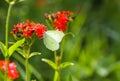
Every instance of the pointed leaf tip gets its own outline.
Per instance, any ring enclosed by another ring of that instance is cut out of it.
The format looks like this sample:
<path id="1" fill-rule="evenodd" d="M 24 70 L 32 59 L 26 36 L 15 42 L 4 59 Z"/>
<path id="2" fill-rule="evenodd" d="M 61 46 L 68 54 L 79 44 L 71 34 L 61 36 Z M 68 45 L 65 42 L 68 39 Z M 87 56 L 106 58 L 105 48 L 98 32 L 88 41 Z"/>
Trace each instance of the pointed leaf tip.
<path id="1" fill-rule="evenodd" d="M 5 45 L 5 43 L 4 45 L 1 41 L 0 43 L 0 47 L 1 51 L 5 58 L 6 55 L 7 49 Z"/>
<path id="2" fill-rule="evenodd" d="M 75 64 L 73 63 L 69 63 L 73 66 Z"/>
<path id="3" fill-rule="evenodd" d="M 30 54 L 29 57 L 30 58 L 37 55 L 41 55 L 41 53 L 39 52 L 34 52 Z"/>
<path id="4" fill-rule="evenodd" d="M 69 62 L 65 62 L 61 64 L 60 64 L 59 68 L 62 69 L 63 69 L 69 66 L 73 66 L 75 64 L 70 62 Z"/>
<path id="5" fill-rule="evenodd" d="M 56 64 L 52 61 L 48 59 L 42 58 L 42 62 L 43 61 L 49 65 L 54 69 L 56 70 L 57 68 Z"/>

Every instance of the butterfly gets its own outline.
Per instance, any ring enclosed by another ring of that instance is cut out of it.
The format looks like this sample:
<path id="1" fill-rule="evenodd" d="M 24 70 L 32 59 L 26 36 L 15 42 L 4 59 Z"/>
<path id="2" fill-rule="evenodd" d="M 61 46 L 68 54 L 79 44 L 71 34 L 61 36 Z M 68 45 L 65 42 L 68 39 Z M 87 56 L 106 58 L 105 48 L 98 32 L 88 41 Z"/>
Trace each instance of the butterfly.
<path id="1" fill-rule="evenodd" d="M 50 30 L 46 32 L 45 32 L 43 41 L 46 47 L 47 48 L 52 51 L 58 50 L 59 48 L 59 44 L 62 40 L 65 34 L 61 31 L 55 30 Z"/>

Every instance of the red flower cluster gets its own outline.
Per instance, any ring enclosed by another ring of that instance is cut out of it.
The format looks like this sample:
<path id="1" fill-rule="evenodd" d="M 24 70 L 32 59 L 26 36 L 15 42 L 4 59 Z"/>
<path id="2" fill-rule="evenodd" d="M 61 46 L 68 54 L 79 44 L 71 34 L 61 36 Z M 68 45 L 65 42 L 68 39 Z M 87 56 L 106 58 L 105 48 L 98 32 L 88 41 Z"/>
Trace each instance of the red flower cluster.
<path id="1" fill-rule="evenodd" d="M 71 17 L 73 13 L 69 11 L 60 11 L 56 13 L 47 14 L 47 13 L 44 15 L 47 20 L 48 20 L 50 24 L 54 24 L 52 25 L 54 26 L 56 30 L 62 30 L 64 32 L 66 29 L 67 31 L 67 26 L 68 22 L 73 18 Z"/>
<path id="2" fill-rule="evenodd" d="M 46 29 L 45 25 L 37 23 L 32 22 L 31 23 L 28 19 L 26 23 L 19 23 L 16 25 L 14 25 L 14 28 L 11 32 L 12 34 L 17 36 L 18 37 L 23 37 L 28 38 L 32 37 L 34 33 L 39 37 L 37 38 L 42 38 L 45 31 L 47 31 L 47 27 Z"/>
<path id="3" fill-rule="evenodd" d="M 8 78 L 15 79 L 19 77 L 19 76 L 18 72 L 16 68 L 16 64 L 14 62 L 10 62 L 9 60 L 8 65 Z M 3 71 L 7 70 L 6 69 L 6 64 L 5 60 L 0 60 L 0 69 Z"/>
<path id="4" fill-rule="evenodd" d="M 54 25 L 57 30 L 62 30 L 63 31 L 67 30 L 67 27 L 66 26 L 69 20 L 71 19 L 69 18 L 73 13 L 69 11 L 60 11 L 62 12 L 57 12 L 56 14 L 56 18 L 54 20 Z"/>
<path id="5" fill-rule="evenodd" d="M 38 37 L 38 38 L 42 38 L 44 33 L 45 33 L 46 30 L 47 32 L 47 28 L 42 24 L 36 24 L 34 28 L 34 30 L 36 34 Z"/>

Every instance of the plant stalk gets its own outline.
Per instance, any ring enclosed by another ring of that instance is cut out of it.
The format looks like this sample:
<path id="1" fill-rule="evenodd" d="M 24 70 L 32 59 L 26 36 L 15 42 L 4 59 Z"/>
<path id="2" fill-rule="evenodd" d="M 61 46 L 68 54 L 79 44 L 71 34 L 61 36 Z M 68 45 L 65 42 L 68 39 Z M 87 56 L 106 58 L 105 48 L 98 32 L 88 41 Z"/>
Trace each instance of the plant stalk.
<path id="1" fill-rule="evenodd" d="M 6 66 L 5 64 L 6 69 L 5 72 L 5 76 L 4 81 L 7 81 L 8 75 L 8 64 L 9 58 L 5 58 L 5 62 Z"/>
<path id="2" fill-rule="evenodd" d="M 60 62 L 61 62 L 63 54 L 64 49 L 64 45 L 65 41 L 63 38 L 60 50 Z"/>
<path id="3" fill-rule="evenodd" d="M 56 71 L 55 69 L 54 80 L 52 81 L 60 81 L 60 75 L 59 62 L 59 57 L 57 57 L 57 53 L 58 52 L 54 51 L 54 55 L 55 63 L 57 67 Z"/>
<path id="4" fill-rule="evenodd" d="M 10 15 L 13 4 L 9 4 L 8 12 L 7 13 L 6 24 L 5 29 L 6 27 L 5 32 L 5 44 L 8 51 L 8 33 L 9 27 Z M 5 77 L 4 81 L 7 81 L 8 73 L 8 66 L 9 56 L 7 51 L 6 50 L 5 61 L 5 65 L 6 63 L 5 67 L 6 67 L 5 73 Z"/>
<path id="5" fill-rule="evenodd" d="M 54 79 L 54 81 L 60 81 L 60 72 L 59 65 L 61 62 L 63 54 L 63 52 L 64 48 L 63 50 L 65 41 L 64 38 L 61 45 L 60 53 L 60 57 L 57 58 L 57 54 L 55 50 L 54 53 L 54 55 L 55 63 L 57 67 L 57 70 L 55 70 Z"/>
<path id="6" fill-rule="evenodd" d="M 25 64 L 26 76 L 26 81 L 29 81 L 29 66 L 28 68 L 29 64 L 29 58 L 30 50 L 30 46 L 25 45 L 23 48 L 25 57 Z"/>
<path id="7" fill-rule="evenodd" d="M 28 70 L 29 72 L 28 67 L 28 58 L 25 58 L 26 66 L 26 81 L 30 80 L 28 78 L 28 72 L 29 74 Z"/>

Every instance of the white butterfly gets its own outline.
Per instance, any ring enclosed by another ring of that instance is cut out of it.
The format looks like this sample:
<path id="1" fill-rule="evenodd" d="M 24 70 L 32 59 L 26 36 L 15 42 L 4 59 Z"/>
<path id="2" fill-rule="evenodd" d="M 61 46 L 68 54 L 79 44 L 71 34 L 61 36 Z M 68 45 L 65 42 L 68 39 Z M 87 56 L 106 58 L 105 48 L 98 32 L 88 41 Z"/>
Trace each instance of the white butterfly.
<path id="1" fill-rule="evenodd" d="M 50 50 L 54 51 L 59 49 L 59 44 L 62 40 L 65 34 L 61 31 L 55 30 L 50 30 L 46 32 L 45 32 L 43 41 L 44 41 L 45 46 Z"/>

